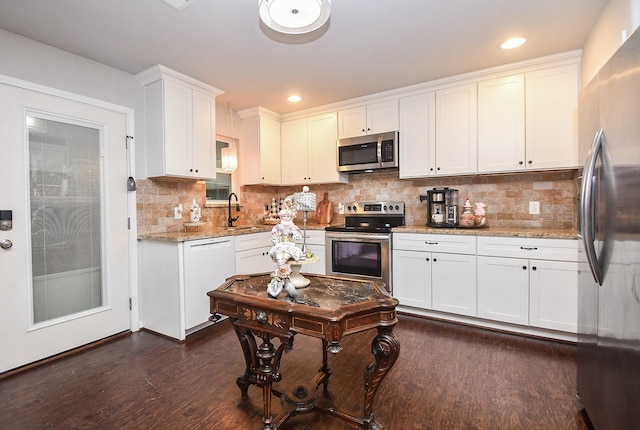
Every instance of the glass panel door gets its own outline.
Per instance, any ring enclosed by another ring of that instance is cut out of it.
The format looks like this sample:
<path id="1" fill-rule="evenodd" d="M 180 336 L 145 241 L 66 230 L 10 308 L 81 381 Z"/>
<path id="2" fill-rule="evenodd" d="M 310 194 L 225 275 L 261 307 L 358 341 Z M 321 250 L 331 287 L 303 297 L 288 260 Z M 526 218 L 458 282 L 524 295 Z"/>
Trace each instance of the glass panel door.
<path id="1" fill-rule="evenodd" d="M 31 114 L 27 116 L 29 151 L 29 191 L 30 195 L 33 323 L 38 323 L 98 308 L 104 305 L 102 274 L 102 178 L 101 130 L 97 127 L 67 122 L 61 119 Z"/>

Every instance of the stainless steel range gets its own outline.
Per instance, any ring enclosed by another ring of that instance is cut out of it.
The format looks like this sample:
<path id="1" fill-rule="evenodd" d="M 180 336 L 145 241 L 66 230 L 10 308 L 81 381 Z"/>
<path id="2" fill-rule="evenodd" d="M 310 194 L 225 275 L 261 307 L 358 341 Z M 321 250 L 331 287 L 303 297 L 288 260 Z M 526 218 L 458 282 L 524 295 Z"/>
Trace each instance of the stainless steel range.
<path id="1" fill-rule="evenodd" d="M 332 226 L 326 228 L 326 247 L 328 255 L 326 262 L 326 273 L 332 275 L 360 278 L 368 278 L 385 282 L 390 295 L 393 291 L 391 275 L 391 229 L 405 224 L 405 209 L 404 202 L 355 202 L 346 205 L 345 226 Z"/>

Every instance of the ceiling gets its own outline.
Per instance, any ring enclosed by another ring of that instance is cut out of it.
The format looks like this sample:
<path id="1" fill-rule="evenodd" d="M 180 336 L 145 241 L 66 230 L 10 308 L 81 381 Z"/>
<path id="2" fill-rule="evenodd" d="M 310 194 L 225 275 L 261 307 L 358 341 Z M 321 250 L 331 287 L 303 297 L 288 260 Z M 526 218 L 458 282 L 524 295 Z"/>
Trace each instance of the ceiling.
<path id="1" fill-rule="evenodd" d="M 282 114 L 530 58 L 581 48 L 608 0 L 333 0 L 329 24 L 313 35 L 286 38 L 269 32 L 258 20 L 258 0 L 192 0 L 187 7 L 179 11 L 160 0 L 0 0 L 0 28 L 16 33 L 133 74 L 156 64 L 162 64 L 225 91 L 217 102 L 230 104 L 234 111 L 260 105 Z M 509 51 L 499 49 L 500 43 L 510 36 L 523 36 L 529 40 L 522 48 Z M 302 102 L 293 104 L 285 100 L 292 92 L 301 95 Z"/>

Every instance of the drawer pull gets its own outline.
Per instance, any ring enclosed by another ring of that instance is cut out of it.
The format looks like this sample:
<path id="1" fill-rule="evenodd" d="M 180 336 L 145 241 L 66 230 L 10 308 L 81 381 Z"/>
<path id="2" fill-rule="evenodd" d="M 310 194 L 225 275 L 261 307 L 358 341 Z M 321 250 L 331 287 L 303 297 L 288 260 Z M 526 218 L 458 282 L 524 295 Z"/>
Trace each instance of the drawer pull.
<path id="1" fill-rule="evenodd" d="M 537 250 L 537 247 L 531 247 L 521 246 L 520 249 L 525 250 Z"/>
<path id="2" fill-rule="evenodd" d="M 436 245 L 439 243 L 437 242 L 425 241 L 425 244 L 430 245 Z"/>

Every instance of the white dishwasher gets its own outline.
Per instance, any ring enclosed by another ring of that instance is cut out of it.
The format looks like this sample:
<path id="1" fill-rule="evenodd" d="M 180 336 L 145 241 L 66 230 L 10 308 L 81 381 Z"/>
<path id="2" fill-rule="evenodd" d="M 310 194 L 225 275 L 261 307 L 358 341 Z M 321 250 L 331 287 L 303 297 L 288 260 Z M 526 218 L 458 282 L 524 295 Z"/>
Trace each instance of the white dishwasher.
<path id="1" fill-rule="evenodd" d="M 235 249 L 233 237 L 222 237 L 218 238 L 204 239 L 184 242 L 184 302 L 185 328 L 187 332 L 207 322 L 210 315 L 209 301 L 206 293 L 222 285 L 227 278 L 235 274 Z"/>

